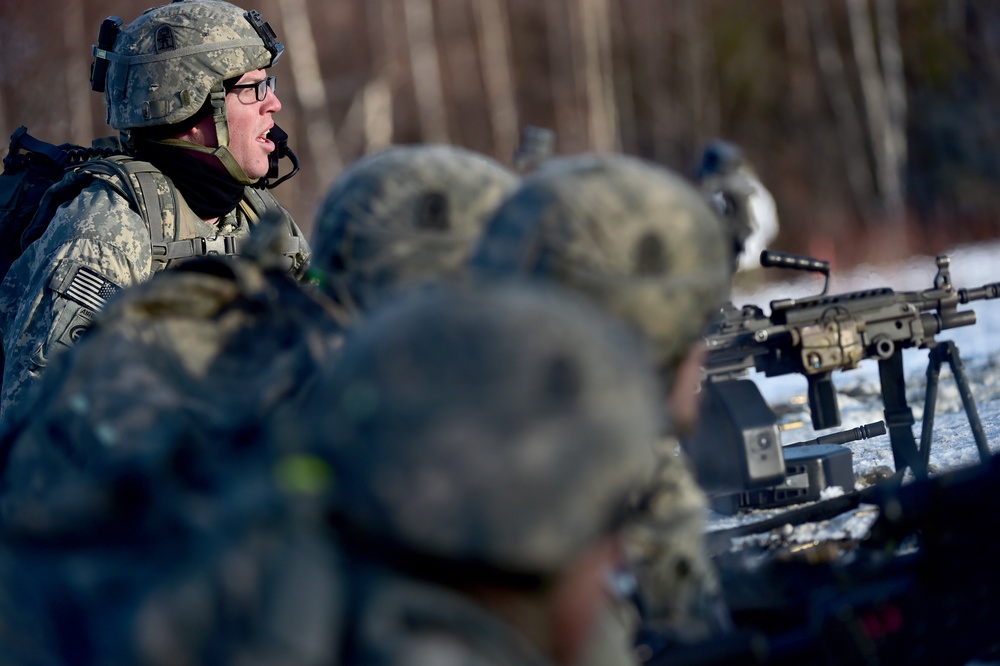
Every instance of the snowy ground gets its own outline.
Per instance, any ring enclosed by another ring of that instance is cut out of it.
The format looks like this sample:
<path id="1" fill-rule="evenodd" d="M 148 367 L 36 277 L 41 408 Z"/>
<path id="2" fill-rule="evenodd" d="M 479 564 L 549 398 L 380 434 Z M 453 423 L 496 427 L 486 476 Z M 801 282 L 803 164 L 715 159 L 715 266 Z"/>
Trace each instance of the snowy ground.
<path id="1" fill-rule="evenodd" d="M 798 375 L 769 378 L 751 375 L 783 424 L 782 440 L 785 445 L 884 419 L 880 394 L 877 361 L 864 361 L 858 369 L 834 373 L 843 423 L 839 428 L 817 433 L 812 430 L 805 399 L 806 379 Z M 958 345 L 991 451 L 1000 452 L 1000 299 L 961 305 L 960 310 L 975 310 L 977 325 L 943 331 L 937 339 L 951 339 Z M 930 459 L 932 473 L 973 465 L 980 460 L 952 374 L 946 365 L 941 371 Z M 937 269 L 933 256 L 920 256 L 892 267 L 861 267 L 831 276 L 830 294 L 887 286 L 899 292 L 931 289 Z M 976 287 L 1000 281 L 1000 242 L 950 249 L 952 281 L 956 288 Z M 793 544 L 863 536 L 876 516 L 872 507 L 863 508 L 830 521 L 805 525 L 786 531 L 780 536 Z M 770 284 L 758 289 L 733 293 L 737 306 L 753 303 L 769 312 L 771 299 L 810 296 L 822 288 L 822 278 L 789 271 L 790 281 Z M 887 435 L 850 444 L 859 486 L 881 469 L 894 467 L 889 437 Z M 927 361 L 927 350 L 905 350 L 904 357 L 908 400 L 917 421 L 913 431 L 919 443 L 922 423 Z M 710 531 L 747 524 L 780 512 L 771 510 L 730 517 L 710 513 Z M 774 534 L 741 539 L 736 545 L 776 538 Z"/>

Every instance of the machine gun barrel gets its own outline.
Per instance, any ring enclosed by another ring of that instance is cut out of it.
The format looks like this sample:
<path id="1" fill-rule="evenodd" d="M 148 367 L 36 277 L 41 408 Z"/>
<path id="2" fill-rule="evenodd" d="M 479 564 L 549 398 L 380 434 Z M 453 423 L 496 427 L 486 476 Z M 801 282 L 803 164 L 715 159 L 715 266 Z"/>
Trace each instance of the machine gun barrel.
<path id="1" fill-rule="evenodd" d="M 964 304 L 978 300 L 988 300 L 1000 297 L 1000 283 L 992 283 L 976 288 L 966 288 L 958 290 L 959 303 Z"/>
<path id="2" fill-rule="evenodd" d="M 794 443 L 784 447 L 785 449 L 810 445 L 829 444 L 844 444 L 862 440 L 869 439 L 886 434 L 887 430 L 884 421 L 875 422 L 839 432 L 818 437 L 810 440 Z"/>

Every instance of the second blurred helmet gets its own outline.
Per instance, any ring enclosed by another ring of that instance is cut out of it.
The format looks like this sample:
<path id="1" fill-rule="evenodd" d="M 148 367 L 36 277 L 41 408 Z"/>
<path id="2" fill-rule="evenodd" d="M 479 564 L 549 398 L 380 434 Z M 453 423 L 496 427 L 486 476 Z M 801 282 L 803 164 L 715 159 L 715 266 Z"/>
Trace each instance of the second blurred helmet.
<path id="1" fill-rule="evenodd" d="M 318 271 L 327 291 L 346 306 L 367 310 L 388 291 L 405 285 L 454 274 L 463 269 L 485 223 L 503 199 L 515 186 L 518 178 L 496 161 L 469 150 L 441 145 L 397 146 L 354 163 L 333 186 L 320 207 L 313 237 L 313 268 Z"/>

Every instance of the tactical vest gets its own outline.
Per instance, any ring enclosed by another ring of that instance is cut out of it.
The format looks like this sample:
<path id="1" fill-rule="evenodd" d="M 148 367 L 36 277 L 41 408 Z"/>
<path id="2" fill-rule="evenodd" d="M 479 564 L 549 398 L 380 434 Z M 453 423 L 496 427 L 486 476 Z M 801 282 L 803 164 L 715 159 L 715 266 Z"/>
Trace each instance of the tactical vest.
<path id="1" fill-rule="evenodd" d="M 172 182 L 150 163 L 124 156 L 115 156 L 85 162 L 47 191 L 31 224 L 21 238 L 21 247 L 26 247 L 44 232 L 59 206 L 73 198 L 98 178 L 129 202 L 130 207 L 143 218 L 150 237 L 154 272 L 164 269 L 176 260 L 212 255 L 237 256 L 247 236 L 222 235 L 181 238 L 179 218 L 183 205 L 180 196 Z M 289 233 L 281 248 L 282 254 L 292 257 L 306 250 L 306 245 L 302 238 L 293 234 L 294 225 L 287 213 L 267 190 L 246 187 L 239 208 L 253 225 L 266 215 L 277 215 L 287 221 Z"/>

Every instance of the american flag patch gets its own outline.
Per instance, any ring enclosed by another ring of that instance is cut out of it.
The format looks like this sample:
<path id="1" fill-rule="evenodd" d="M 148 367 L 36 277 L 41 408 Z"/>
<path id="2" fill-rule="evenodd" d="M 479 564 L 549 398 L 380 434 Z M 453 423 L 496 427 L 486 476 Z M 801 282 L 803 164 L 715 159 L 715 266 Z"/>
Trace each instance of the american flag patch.
<path id="1" fill-rule="evenodd" d="M 85 267 L 79 267 L 65 292 L 66 296 L 80 304 L 94 311 L 101 311 L 109 298 L 121 291 L 121 288 L 93 271 Z"/>

